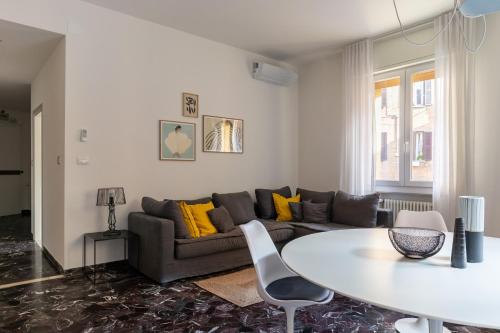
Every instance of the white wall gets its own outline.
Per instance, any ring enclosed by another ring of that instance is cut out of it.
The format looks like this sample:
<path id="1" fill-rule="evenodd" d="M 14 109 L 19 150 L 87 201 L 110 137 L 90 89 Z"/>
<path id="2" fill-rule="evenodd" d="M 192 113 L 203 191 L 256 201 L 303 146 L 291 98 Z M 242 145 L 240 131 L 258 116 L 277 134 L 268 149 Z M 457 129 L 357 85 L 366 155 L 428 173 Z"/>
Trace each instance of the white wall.
<path id="1" fill-rule="evenodd" d="M 117 208 L 117 228 L 126 228 L 128 212 L 140 209 L 140 198 L 145 195 L 161 198 L 193 198 L 217 192 L 248 190 L 252 192 L 255 187 L 296 186 L 298 181 L 297 87 L 280 87 L 253 80 L 250 74 L 252 60 L 267 60 L 251 53 L 117 13 L 75 0 L 18 0 L 15 5 L 0 1 L 0 18 L 66 34 L 66 99 L 64 160 L 65 164 L 64 209 L 65 269 L 82 265 L 82 233 L 106 229 L 106 210 L 95 206 L 97 187 L 124 186 L 128 205 Z M 201 153 L 201 118 L 194 120 L 197 125 L 197 143 L 196 162 L 159 161 L 159 119 L 192 121 L 181 116 L 181 93 L 187 91 L 200 94 L 200 114 L 231 116 L 244 119 L 244 155 Z M 99 261 L 120 260 L 122 245 L 116 244 L 112 249 L 102 249 Z M 80 128 L 88 128 L 89 143 L 79 143 L 78 138 Z M 90 157 L 89 166 L 77 166 L 76 161 L 78 156 Z"/>
<path id="2" fill-rule="evenodd" d="M 339 189 L 341 143 L 342 139 L 341 127 L 342 107 L 342 53 L 337 53 L 304 65 L 300 67 L 299 78 L 299 185 L 304 188 L 320 190 Z"/>
<path id="3" fill-rule="evenodd" d="M 476 121 L 475 126 L 476 130 L 475 145 L 475 194 L 485 196 L 486 209 L 485 214 L 486 234 L 500 237 L 500 207 L 498 203 L 500 196 L 500 150 L 497 144 L 499 140 L 498 136 L 500 123 L 500 96 L 499 92 L 500 82 L 500 66 L 497 65 L 500 58 L 500 46 L 498 42 L 500 38 L 500 13 L 487 15 L 488 34 L 485 43 L 477 55 L 476 64 Z"/>
<path id="4" fill-rule="evenodd" d="M 42 172 L 42 244 L 60 264 L 64 263 L 65 255 L 64 243 L 66 226 L 64 217 L 65 201 L 65 180 L 64 163 L 58 164 L 58 155 L 63 162 L 65 146 L 65 42 L 63 38 L 32 82 L 32 90 L 31 107 L 33 112 L 42 104 L 42 149 L 43 153 Z M 33 213 L 32 218 L 38 213 Z M 33 117 L 31 121 L 33 127 Z M 31 202 L 35 202 L 33 197 Z"/>

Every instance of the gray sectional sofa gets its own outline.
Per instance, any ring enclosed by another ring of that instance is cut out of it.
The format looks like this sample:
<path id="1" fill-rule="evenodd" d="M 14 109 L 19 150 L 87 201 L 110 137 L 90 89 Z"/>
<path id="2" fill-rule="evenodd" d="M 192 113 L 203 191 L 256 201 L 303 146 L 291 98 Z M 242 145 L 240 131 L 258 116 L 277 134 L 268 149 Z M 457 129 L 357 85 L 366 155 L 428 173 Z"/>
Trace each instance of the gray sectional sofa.
<path id="1" fill-rule="evenodd" d="M 251 264 L 251 260 L 245 239 L 238 225 L 254 219 L 260 220 L 265 226 L 279 250 L 288 242 L 296 238 L 313 233 L 351 228 L 356 228 L 356 226 L 328 221 L 324 223 L 298 222 L 280 222 L 267 218 L 259 218 L 259 216 L 269 216 L 258 211 L 266 209 L 262 205 L 262 201 L 254 204 L 248 192 L 226 194 L 213 194 L 212 199 L 216 207 L 223 205 L 229 212 L 237 227 L 229 232 L 215 234 L 199 238 L 180 237 L 179 232 L 176 228 L 183 228 L 176 215 L 162 210 L 169 200 L 153 203 L 154 208 L 143 199 L 143 206 L 144 212 L 134 212 L 129 215 L 129 230 L 139 235 L 139 241 L 131 241 L 129 261 L 131 265 L 144 274 L 159 283 L 165 283 L 183 278 L 209 274 Z M 375 214 L 376 220 L 372 227 L 388 227 L 392 222 L 392 214 L 389 210 L 378 209 Z M 333 196 L 326 198 L 316 198 L 316 201 L 331 200 L 329 209 L 334 209 Z M 190 202 L 201 203 L 211 199 L 205 198 Z M 329 220 L 334 220 L 333 213 Z M 265 198 L 270 200 L 267 192 Z M 257 198 L 261 197 L 256 190 Z"/>

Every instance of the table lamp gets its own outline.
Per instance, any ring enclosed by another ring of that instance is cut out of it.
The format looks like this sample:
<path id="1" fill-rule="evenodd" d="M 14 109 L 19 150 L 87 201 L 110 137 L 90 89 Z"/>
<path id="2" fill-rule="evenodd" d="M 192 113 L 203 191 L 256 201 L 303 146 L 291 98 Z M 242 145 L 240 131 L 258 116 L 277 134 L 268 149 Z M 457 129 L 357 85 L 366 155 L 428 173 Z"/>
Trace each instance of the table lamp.
<path id="1" fill-rule="evenodd" d="M 121 232 L 116 230 L 116 226 L 115 205 L 122 205 L 126 203 L 124 191 L 123 187 L 116 187 L 114 188 L 102 188 L 98 189 L 97 198 L 97 206 L 108 206 L 109 210 L 108 219 L 108 230 L 103 234 L 108 235 L 115 235 Z"/>

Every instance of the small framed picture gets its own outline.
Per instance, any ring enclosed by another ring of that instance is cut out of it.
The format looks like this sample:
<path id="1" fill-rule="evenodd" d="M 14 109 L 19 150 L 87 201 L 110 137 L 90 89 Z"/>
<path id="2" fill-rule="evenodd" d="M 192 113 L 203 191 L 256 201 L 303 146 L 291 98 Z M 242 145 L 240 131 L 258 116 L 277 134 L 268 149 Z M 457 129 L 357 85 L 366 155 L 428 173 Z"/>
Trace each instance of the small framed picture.
<path id="1" fill-rule="evenodd" d="M 243 120 L 239 119 L 220 117 L 203 115 L 203 151 L 206 152 L 233 153 L 243 153 Z"/>
<path id="2" fill-rule="evenodd" d="M 188 117 L 198 118 L 199 104 L 199 96 L 195 94 L 189 93 L 184 92 L 182 96 L 183 96 L 183 116 Z"/>
<path id="3" fill-rule="evenodd" d="M 160 120 L 160 160 L 194 161 L 196 148 L 195 142 L 196 138 L 196 126 L 194 123 L 190 123 L 174 121 Z"/>

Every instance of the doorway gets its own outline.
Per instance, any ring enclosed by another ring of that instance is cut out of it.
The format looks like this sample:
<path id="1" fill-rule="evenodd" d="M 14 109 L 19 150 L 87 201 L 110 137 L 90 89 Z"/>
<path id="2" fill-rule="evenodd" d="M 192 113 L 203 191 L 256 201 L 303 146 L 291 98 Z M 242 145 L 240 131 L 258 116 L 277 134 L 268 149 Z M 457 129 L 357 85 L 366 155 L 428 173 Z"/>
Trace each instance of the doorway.
<path id="1" fill-rule="evenodd" d="M 33 187 L 34 185 L 33 194 L 33 214 L 32 227 L 34 240 L 38 246 L 43 247 L 42 234 L 43 230 L 42 197 L 43 192 L 42 187 L 43 163 L 42 156 L 42 137 L 42 114 L 43 106 L 39 106 L 33 113 Z"/>
<path id="2" fill-rule="evenodd" d="M 52 229 L 46 229 L 44 240 L 43 229 L 49 224 L 43 215 L 50 215 L 48 209 L 42 210 L 44 186 L 46 192 L 50 192 L 53 184 L 50 165 L 44 156 L 51 152 L 51 146 L 43 133 L 47 134 L 55 110 L 51 99 L 53 91 L 59 87 L 46 77 L 52 78 L 52 69 L 47 67 L 52 55 L 61 43 L 63 36 L 54 33 L 0 20 L 0 47 L 2 58 L 0 69 L 0 289 L 58 276 L 60 268 L 59 262 L 55 261 L 50 252 L 54 247 L 53 243 L 47 244 Z M 56 59 L 58 65 L 62 60 Z"/>

